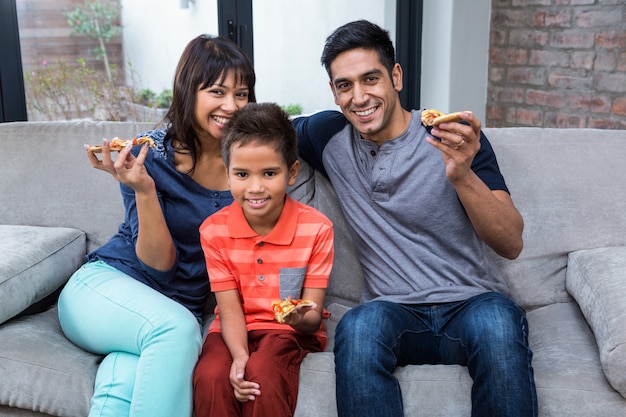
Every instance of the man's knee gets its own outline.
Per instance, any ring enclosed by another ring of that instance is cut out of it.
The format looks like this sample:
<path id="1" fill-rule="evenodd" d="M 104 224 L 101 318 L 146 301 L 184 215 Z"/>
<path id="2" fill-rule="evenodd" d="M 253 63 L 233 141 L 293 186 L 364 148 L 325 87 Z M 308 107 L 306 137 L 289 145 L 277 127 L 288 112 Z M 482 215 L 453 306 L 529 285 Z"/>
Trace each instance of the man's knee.
<path id="1" fill-rule="evenodd" d="M 393 313 L 390 311 L 391 303 L 374 301 L 358 305 L 349 310 L 341 319 L 337 326 L 336 333 L 349 335 L 352 337 L 363 337 L 372 336 L 377 329 L 383 329 L 390 321 L 390 317 Z"/>
<path id="2" fill-rule="evenodd" d="M 375 301 L 359 305 L 348 311 L 340 321 L 335 332 L 335 345 L 334 350 L 336 357 L 339 356 L 342 361 L 369 361 L 388 353 L 388 349 L 395 345 L 397 341 L 398 330 L 394 324 L 397 320 L 393 321 L 395 307 L 392 303 Z"/>
<path id="3" fill-rule="evenodd" d="M 503 295 L 495 293 L 490 293 L 479 299 L 477 304 L 472 307 L 473 314 L 468 325 L 471 330 L 478 345 L 493 351 L 496 356 L 500 353 L 507 356 L 523 345 L 525 351 L 527 347 L 528 324 L 524 310 L 511 300 Z"/>

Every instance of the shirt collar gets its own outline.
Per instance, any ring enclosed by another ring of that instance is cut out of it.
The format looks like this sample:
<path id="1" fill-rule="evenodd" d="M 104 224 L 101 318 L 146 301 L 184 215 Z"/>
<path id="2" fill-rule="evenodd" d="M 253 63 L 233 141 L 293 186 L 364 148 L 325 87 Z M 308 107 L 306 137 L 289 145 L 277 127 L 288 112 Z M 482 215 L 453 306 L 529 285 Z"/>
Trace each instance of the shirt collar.
<path id="1" fill-rule="evenodd" d="M 257 243 L 261 241 L 278 245 L 287 245 L 291 243 L 295 234 L 297 221 L 297 206 L 294 200 L 290 196 L 286 195 L 283 207 L 277 223 L 271 232 L 265 236 L 258 235 L 249 225 L 244 215 L 241 205 L 236 201 L 231 204 L 227 223 L 229 235 L 234 238 L 254 238 Z"/>

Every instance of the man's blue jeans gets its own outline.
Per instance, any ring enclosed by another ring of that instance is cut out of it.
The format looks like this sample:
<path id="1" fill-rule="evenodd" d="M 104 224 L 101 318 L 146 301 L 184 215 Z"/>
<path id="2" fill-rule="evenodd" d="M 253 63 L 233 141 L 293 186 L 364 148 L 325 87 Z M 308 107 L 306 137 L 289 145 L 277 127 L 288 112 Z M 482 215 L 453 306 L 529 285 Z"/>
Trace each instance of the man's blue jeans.
<path id="1" fill-rule="evenodd" d="M 336 391 L 339 417 L 403 417 L 403 407 L 399 383 L 392 373 L 396 367 L 411 364 L 458 364 L 467 366 L 473 380 L 472 397 L 472 417 L 526 417 L 537 416 L 537 401 L 533 370 L 531 365 L 532 353 L 527 342 L 528 324 L 524 311 L 511 300 L 500 294 L 492 292 L 473 297 L 465 301 L 432 305 L 405 305 L 383 301 L 373 301 L 356 306 L 345 315 L 337 326 L 335 338 L 335 361 L 337 384 Z"/>

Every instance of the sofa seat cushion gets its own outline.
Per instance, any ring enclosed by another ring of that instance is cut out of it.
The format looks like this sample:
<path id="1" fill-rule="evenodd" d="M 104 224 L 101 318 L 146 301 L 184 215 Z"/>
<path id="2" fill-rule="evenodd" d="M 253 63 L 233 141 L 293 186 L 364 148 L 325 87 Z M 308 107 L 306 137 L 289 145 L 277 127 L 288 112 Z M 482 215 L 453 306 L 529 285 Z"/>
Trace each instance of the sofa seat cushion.
<path id="1" fill-rule="evenodd" d="M 599 355 L 593 334 L 576 302 L 551 304 L 528 312 L 529 330 L 529 343 L 533 352 L 533 365 L 538 396 L 539 412 L 540 416 L 566 416 L 570 417 L 601 416 L 626 416 L 626 403 L 619 393 L 609 384 L 601 368 Z"/>
<path id="2" fill-rule="evenodd" d="M 552 304 L 527 312 L 530 330 L 529 343 L 534 354 L 533 363 L 540 415 L 546 417 L 626 416 L 626 402 L 610 385 L 603 374 L 593 335 L 575 302 Z M 411 365 L 398 368 L 394 372 L 401 386 L 406 415 L 471 417 L 470 401 L 472 382 L 466 367 L 454 365 Z M 302 363 L 299 393 L 295 417 L 321 416 L 336 417 L 334 358 L 332 352 L 320 352 L 307 355 Z M 333 313 L 333 320 L 338 322 L 347 309 L 332 305 L 328 307 Z"/>
<path id="3" fill-rule="evenodd" d="M 611 384 L 626 399 L 626 247 L 610 247 L 587 250 L 582 250 L 570 253 L 568 259 L 568 267 L 566 275 L 566 287 L 568 291 L 577 302 L 592 330 L 599 350 L 601 364 L 607 379 Z"/>
<path id="4" fill-rule="evenodd" d="M 101 357 L 84 351 L 67 340 L 63 334 L 58 321 L 56 306 L 42 313 L 16 318 L 0 326 L 0 404 L 26 410 L 32 410 L 56 416 L 81 417 L 88 415 L 96 372 Z"/>
<path id="5" fill-rule="evenodd" d="M 70 228 L 9 225 L 0 225 L 0 292 L 0 322 L 1 324 L 52 293 L 66 282 L 71 275 L 81 264 L 86 251 L 86 238 L 85 233 L 79 230 Z"/>
<path id="6" fill-rule="evenodd" d="M 399 367 L 393 373 L 398 378 L 402 391 L 406 416 L 422 415 L 432 417 L 469 417 L 471 413 L 470 395 L 472 381 L 466 368 L 458 365 L 422 365 Z M 307 355 L 301 365 L 298 401 L 294 417 L 307 417 L 320 416 L 337 417 L 335 391 L 334 357 L 331 352 L 320 352 Z"/>

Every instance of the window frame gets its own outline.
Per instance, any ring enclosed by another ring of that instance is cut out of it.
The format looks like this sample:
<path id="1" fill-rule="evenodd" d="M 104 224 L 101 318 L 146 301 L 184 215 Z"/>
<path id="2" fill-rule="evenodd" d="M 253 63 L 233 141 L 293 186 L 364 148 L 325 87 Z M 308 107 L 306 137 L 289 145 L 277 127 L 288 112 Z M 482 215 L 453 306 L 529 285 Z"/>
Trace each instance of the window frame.
<path id="1" fill-rule="evenodd" d="M 0 54 L 3 58 L 0 62 L 0 122 L 27 121 L 27 111 L 24 84 L 18 23 L 17 18 L 16 0 L 4 0 L 0 2 Z"/>

